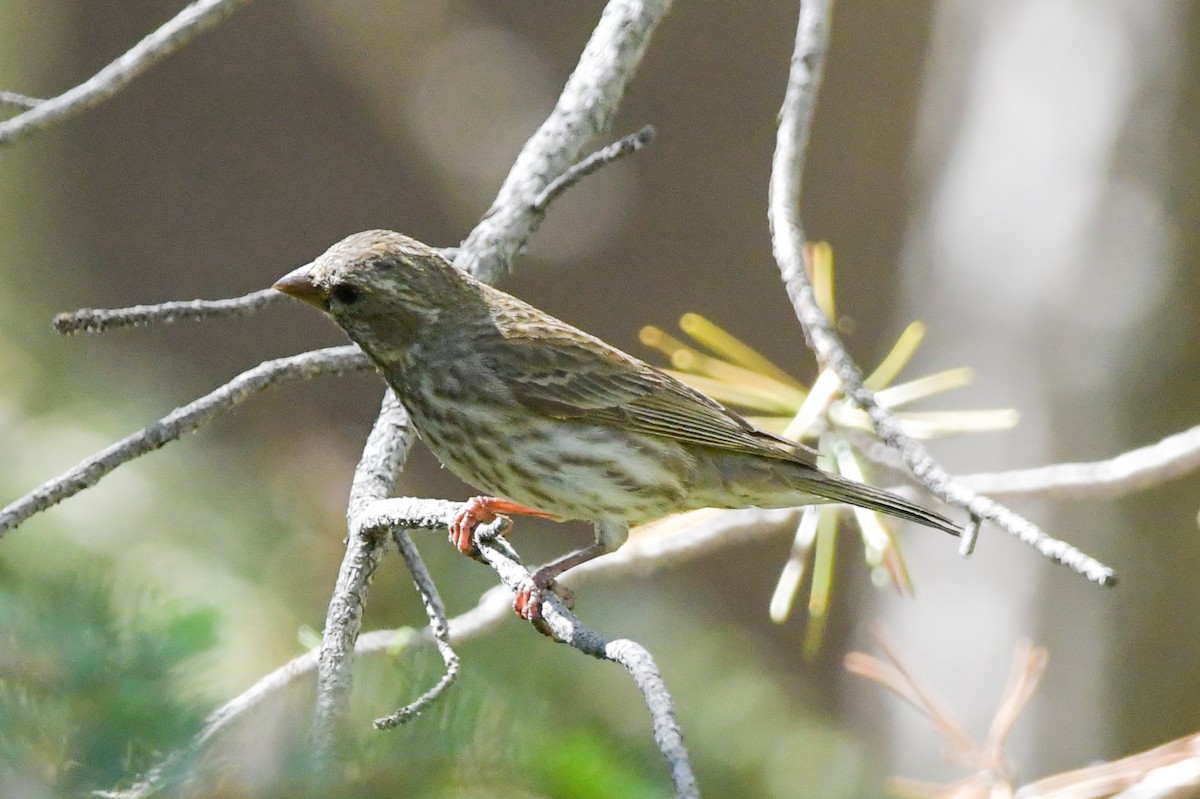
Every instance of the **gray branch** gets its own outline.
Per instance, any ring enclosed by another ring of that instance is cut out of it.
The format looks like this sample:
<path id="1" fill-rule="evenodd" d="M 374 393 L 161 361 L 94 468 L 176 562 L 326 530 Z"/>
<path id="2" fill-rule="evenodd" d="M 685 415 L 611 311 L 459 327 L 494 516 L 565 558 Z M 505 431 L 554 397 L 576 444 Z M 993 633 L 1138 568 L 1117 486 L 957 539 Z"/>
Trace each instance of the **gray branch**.
<path id="1" fill-rule="evenodd" d="M 769 191 L 769 219 L 774 253 L 787 291 L 809 343 L 819 358 L 838 374 L 846 394 L 867 412 L 880 439 L 900 452 L 912 473 L 932 494 L 971 513 L 973 522 L 963 540 L 964 552 L 971 550 L 978 519 L 988 519 L 1048 557 L 1102 585 L 1113 585 L 1117 579 L 1111 569 L 1067 543 L 1054 539 L 1029 521 L 1000 504 L 954 481 L 920 444 L 904 433 L 898 421 L 875 401 L 874 394 L 863 385 L 862 372 L 852 360 L 830 322 L 817 303 L 805 266 L 804 239 L 799 213 L 803 163 L 821 78 L 828 35 L 830 0 L 806 0 L 802 3 L 796 40 L 783 107 L 781 111 Z"/>
<path id="2" fill-rule="evenodd" d="M 132 80 L 160 60 L 178 49 L 197 34 L 217 24 L 247 0 L 197 0 L 86 81 L 53 98 L 38 102 L 26 111 L 0 123 L 0 145 L 8 144 L 33 131 L 47 127 L 103 102 L 125 87 Z M 22 95 L 9 94 L 5 100 L 11 102 Z"/>
<path id="3" fill-rule="evenodd" d="M 359 633 L 371 579 L 385 552 L 387 538 L 377 527 L 363 524 L 364 511 L 371 503 L 391 495 L 414 436 L 404 409 L 390 389 L 385 394 L 379 415 L 365 445 L 351 485 L 347 516 L 349 533 L 342 562 L 327 611 L 319 662 L 318 686 L 312 738 L 319 760 L 330 754 L 338 738 L 337 731 L 346 711 L 352 679 L 352 652 Z"/>
<path id="4" fill-rule="evenodd" d="M 1179 477 L 1200 468 L 1200 425 L 1167 437 L 1154 444 L 1129 451 L 1107 460 L 1085 463 L 1063 463 L 1028 469 L 960 476 L 956 481 L 978 492 L 1009 497 L 1048 496 L 1071 498 L 1111 498 L 1142 490 Z"/>
<path id="5" fill-rule="evenodd" d="M 535 213 L 544 214 L 551 203 L 585 177 L 622 158 L 643 148 L 651 142 L 655 134 L 654 126 L 646 125 L 642 129 L 619 140 L 593 153 L 572 166 L 545 187 L 533 202 L 532 209 Z"/>
<path id="6" fill-rule="evenodd" d="M 286 299 L 284 295 L 272 289 L 264 289 L 240 297 L 217 300 L 174 301 L 149 305 L 141 305 L 116 309 L 82 309 L 71 312 L 58 314 L 52 321 L 56 331 L 62 334 L 96 333 L 118 328 L 142 326 L 154 323 L 169 324 L 179 321 L 192 321 L 205 319 L 241 317 L 248 316 L 268 305 Z"/>
<path id="7" fill-rule="evenodd" d="M 210 421 L 219 414 L 239 404 L 251 395 L 281 383 L 299 381 L 326 374 L 338 374 L 370 368 L 370 360 L 355 346 L 343 346 L 319 350 L 265 362 L 239 375 L 216 390 L 174 411 L 153 424 L 113 444 L 0 510 L 0 536 L 32 516 L 94 485 L 103 477 L 121 465 L 155 450 Z"/>
<path id="8" fill-rule="evenodd" d="M 417 699 L 388 716 L 375 720 L 376 729 L 389 729 L 409 721 L 442 696 L 457 678 L 460 670 L 460 660 L 450 641 L 450 627 L 445 608 L 432 577 L 420 556 L 413 541 L 406 531 L 398 529 L 393 532 L 393 537 L 422 599 L 426 615 L 430 622 L 430 631 L 436 648 L 442 658 L 445 671 L 441 679 Z"/>
<path id="9" fill-rule="evenodd" d="M 0 90 L 0 103 L 25 108 L 32 108 L 44 102 L 42 99 L 31 97 L 14 92 Z"/>

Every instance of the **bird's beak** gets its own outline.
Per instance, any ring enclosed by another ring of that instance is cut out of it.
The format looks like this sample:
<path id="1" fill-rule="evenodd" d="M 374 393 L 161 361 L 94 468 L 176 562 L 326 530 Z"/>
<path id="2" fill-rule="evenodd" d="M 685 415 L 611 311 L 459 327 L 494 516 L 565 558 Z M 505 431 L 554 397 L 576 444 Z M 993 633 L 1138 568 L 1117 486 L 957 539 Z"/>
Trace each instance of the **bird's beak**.
<path id="1" fill-rule="evenodd" d="M 328 297 L 327 293 L 315 285 L 311 279 L 311 263 L 292 271 L 274 283 L 272 288 L 297 299 L 315 306 L 323 310 L 327 307 Z"/>

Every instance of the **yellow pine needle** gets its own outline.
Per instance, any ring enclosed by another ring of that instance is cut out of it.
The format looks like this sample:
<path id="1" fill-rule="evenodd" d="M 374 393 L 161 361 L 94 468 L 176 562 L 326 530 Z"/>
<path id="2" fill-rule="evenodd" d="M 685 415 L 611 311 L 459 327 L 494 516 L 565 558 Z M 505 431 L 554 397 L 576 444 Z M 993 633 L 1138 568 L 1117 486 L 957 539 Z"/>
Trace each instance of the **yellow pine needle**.
<path id="1" fill-rule="evenodd" d="M 813 569 L 813 577 L 808 606 L 809 623 L 802 649 L 802 657 L 807 661 L 812 661 L 819 652 L 823 641 L 832 586 L 836 555 L 837 511 L 828 507 L 821 507 L 818 511 L 818 518 Z"/>
<path id="2" fill-rule="evenodd" d="M 685 344 L 656 326 L 646 325 L 639 330 L 639 339 L 642 344 L 657 350 L 672 358 L 677 350 L 691 349 Z"/>
<path id="3" fill-rule="evenodd" d="M 785 438 L 798 440 L 808 432 L 820 416 L 825 413 L 840 389 L 840 380 L 832 370 L 827 368 L 822 370 L 813 384 L 806 399 L 782 433 Z"/>
<path id="4" fill-rule="evenodd" d="M 757 428 L 782 436 L 793 416 L 777 416 L 747 415 L 743 417 Z"/>
<path id="5" fill-rule="evenodd" d="M 990 410 L 903 412 L 894 414 L 906 434 L 919 439 L 939 438 L 966 432 L 988 432 L 1012 428 L 1019 420 L 1019 413 L 1012 409 L 988 409 Z M 839 425 L 869 431 L 874 430 L 866 413 L 858 409 L 850 407 L 845 403 L 836 403 L 827 410 L 830 420 Z"/>
<path id="6" fill-rule="evenodd" d="M 912 582 L 901 550 L 897 546 L 893 546 L 884 553 L 882 566 L 872 569 L 872 580 L 875 585 L 881 587 L 885 581 L 890 583 L 900 594 L 911 597 L 914 593 Z"/>
<path id="7" fill-rule="evenodd" d="M 864 386 L 873 391 L 878 391 L 891 384 L 904 367 L 909 362 L 925 336 L 927 329 L 923 322 L 915 321 L 904 330 L 888 354 L 872 374 L 865 378 Z"/>
<path id="8" fill-rule="evenodd" d="M 784 566 L 769 604 L 769 617 L 776 623 L 784 623 L 790 616 L 794 601 L 804 579 L 807 562 L 815 539 L 818 519 L 818 506 L 811 505 L 805 507 L 793 541 L 790 555 Z"/>
<path id="9" fill-rule="evenodd" d="M 975 375 L 974 370 L 968 366 L 947 370 L 878 390 L 875 395 L 877 400 L 883 407 L 892 408 L 929 396 L 970 385 Z"/>
<path id="10" fill-rule="evenodd" d="M 697 351 L 685 348 L 675 351 L 672 355 L 672 364 L 676 369 L 739 385 L 766 393 L 778 395 L 779 399 L 791 408 L 797 408 L 804 402 L 806 395 L 805 391 L 790 384 L 785 384 L 772 378 Z"/>
<path id="11" fill-rule="evenodd" d="M 706 318 L 696 313 L 687 313 L 682 316 L 679 322 L 680 329 L 717 355 L 735 365 L 772 378 L 777 381 L 803 390 L 803 385 L 793 377 L 751 347 Z"/>
<path id="12" fill-rule="evenodd" d="M 907 571 L 899 554 L 892 531 L 879 512 L 852 506 L 864 543 L 866 560 L 873 568 L 873 577 L 881 564 L 885 566 L 887 575 L 900 594 L 911 594 L 912 590 Z M 837 465 L 837 471 L 845 477 L 860 482 L 865 482 L 865 477 L 860 464 L 848 442 L 840 437 L 831 437 L 833 442 L 831 446 Z"/>
<path id="13" fill-rule="evenodd" d="M 767 413 L 782 413 L 791 414 L 796 406 L 788 403 L 774 393 L 762 391 L 752 387 L 727 382 L 695 374 L 673 370 L 666 370 L 668 374 L 720 402 Z"/>
<path id="14" fill-rule="evenodd" d="M 818 305 L 827 316 L 832 323 L 836 319 L 833 272 L 833 254 L 832 247 L 826 242 L 810 242 L 805 245 L 807 260 L 812 271 L 811 278 Z"/>

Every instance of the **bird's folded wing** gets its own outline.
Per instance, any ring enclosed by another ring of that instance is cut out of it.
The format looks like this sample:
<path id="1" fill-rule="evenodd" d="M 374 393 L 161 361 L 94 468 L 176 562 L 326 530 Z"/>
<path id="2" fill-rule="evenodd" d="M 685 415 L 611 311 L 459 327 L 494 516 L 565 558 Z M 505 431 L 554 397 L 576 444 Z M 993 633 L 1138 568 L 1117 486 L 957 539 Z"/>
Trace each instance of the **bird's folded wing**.
<path id="1" fill-rule="evenodd" d="M 806 447 L 758 429 L 722 405 L 659 370 L 584 333 L 572 330 L 570 336 L 539 326 L 533 330 L 522 330 L 522 334 L 489 342 L 497 376 L 506 383 L 517 401 L 534 411 L 558 419 L 572 419 L 709 447 L 815 465 L 816 453 Z M 521 364 L 521 370 L 500 368 L 504 362 Z"/>

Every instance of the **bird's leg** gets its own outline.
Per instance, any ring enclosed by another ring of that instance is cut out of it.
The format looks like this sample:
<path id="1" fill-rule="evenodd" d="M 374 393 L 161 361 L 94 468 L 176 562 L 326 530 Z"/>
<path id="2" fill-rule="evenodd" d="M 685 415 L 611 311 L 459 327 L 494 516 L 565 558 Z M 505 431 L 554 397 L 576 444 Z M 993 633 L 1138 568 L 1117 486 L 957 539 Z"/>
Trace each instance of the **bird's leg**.
<path id="1" fill-rule="evenodd" d="M 486 524 L 495 520 L 498 515 L 525 515 L 543 518 L 556 519 L 555 515 L 525 507 L 505 499 L 483 496 L 476 496 L 469 499 L 455 516 L 449 527 L 449 539 L 461 552 L 477 560 L 481 559 L 473 541 L 474 530 L 480 524 Z"/>
<path id="2" fill-rule="evenodd" d="M 538 568 L 518 591 L 514 601 L 514 610 L 523 618 L 531 622 L 542 631 L 546 632 L 541 616 L 541 599 L 545 590 L 553 590 L 569 607 L 573 605 L 573 593 L 555 582 L 556 578 L 565 571 L 619 548 L 628 537 L 628 527 L 623 524 L 602 521 L 595 524 L 596 541 L 593 545 L 574 551 Z"/>

